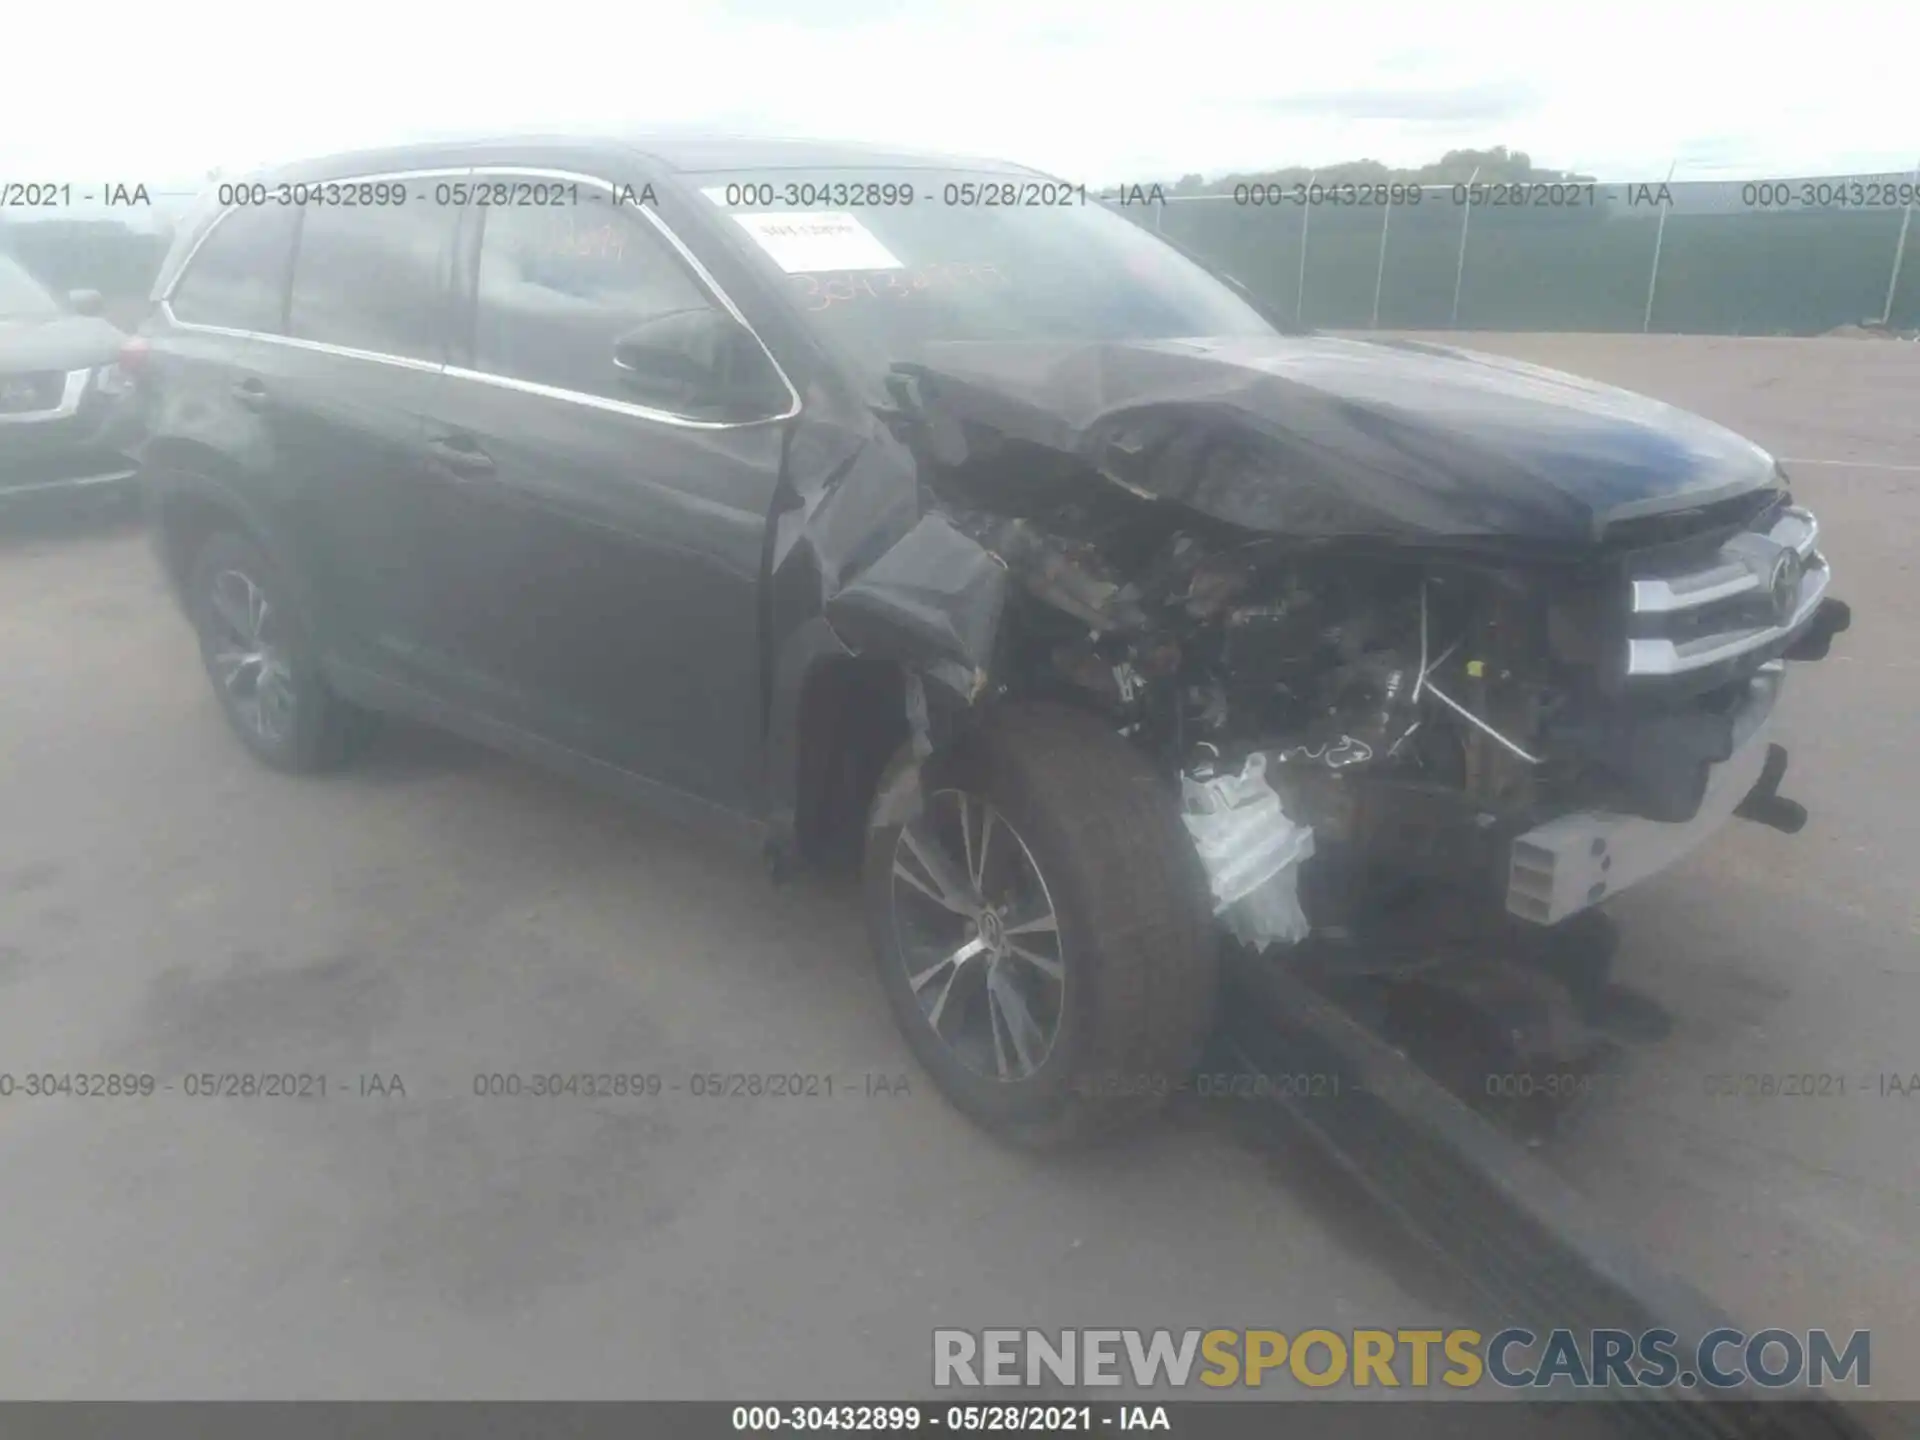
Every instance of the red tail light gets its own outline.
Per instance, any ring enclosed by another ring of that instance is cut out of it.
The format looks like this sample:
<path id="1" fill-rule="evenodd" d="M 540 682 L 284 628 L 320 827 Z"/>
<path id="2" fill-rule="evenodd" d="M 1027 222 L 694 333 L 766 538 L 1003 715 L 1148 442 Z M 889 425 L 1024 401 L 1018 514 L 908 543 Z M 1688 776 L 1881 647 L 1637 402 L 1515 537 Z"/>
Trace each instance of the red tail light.
<path id="1" fill-rule="evenodd" d="M 150 352 L 149 344 L 143 337 L 133 336 L 126 340 L 118 353 L 118 364 L 125 375 L 131 378 L 138 378 L 145 370 Z"/>

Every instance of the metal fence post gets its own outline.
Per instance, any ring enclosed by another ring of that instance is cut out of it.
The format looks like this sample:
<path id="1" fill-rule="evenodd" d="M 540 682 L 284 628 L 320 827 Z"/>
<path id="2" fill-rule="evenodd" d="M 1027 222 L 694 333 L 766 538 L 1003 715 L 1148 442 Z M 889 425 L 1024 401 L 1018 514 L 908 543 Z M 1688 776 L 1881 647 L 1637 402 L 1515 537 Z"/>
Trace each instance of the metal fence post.
<path id="1" fill-rule="evenodd" d="M 1469 179 L 1456 267 L 1456 276 L 1450 320 L 1450 328 L 1457 328 L 1459 307 L 1464 271 L 1464 266 L 1471 209 L 1471 192 L 1480 167 L 1476 166 Z"/>
<path id="2" fill-rule="evenodd" d="M 1370 328 L 1377 329 L 1379 325 L 1379 314 L 1391 213 L 1391 187 L 1389 186 L 1387 203 L 1383 211 L 1383 222 L 1381 232 Z"/>
<path id="3" fill-rule="evenodd" d="M 1893 306 L 1896 296 L 1913 209 L 1913 197 L 1912 193 L 1904 209 L 1889 280 L 1886 299 L 1880 323 L 1884 327 L 1890 326 Z M 1920 189 L 1920 165 L 1917 165 L 1912 177 L 1914 189 Z"/>
<path id="4" fill-rule="evenodd" d="M 1155 202 L 1155 211 L 1154 230 L 1157 235 L 1163 233 L 1164 225 L 1164 216 L 1168 200 L 1164 194 Z"/>
<path id="5" fill-rule="evenodd" d="M 1300 252 L 1297 285 L 1295 323 L 1302 323 L 1304 299 L 1304 287 L 1307 258 L 1308 222 L 1312 207 L 1311 203 L 1303 203 L 1303 210 L 1300 240 Z M 1311 200 L 1311 191 L 1317 178 L 1317 170 L 1311 173 L 1307 189 L 1307 198 Z"/>
<path id="6" fill-rule="evenodd" d="M 1663 200 L 1656 232 L 1656 242 L 1652 259 L 1647 296 L 1643 313 L 1642 334 L 1648 333 L 1656 290 L 1665 226 L 1670 206 L 1670 191 L 1669 198 Z M 1670 165 L 1665 185 L 1669 187 L 1677 164 L 1677 158 Z"/>

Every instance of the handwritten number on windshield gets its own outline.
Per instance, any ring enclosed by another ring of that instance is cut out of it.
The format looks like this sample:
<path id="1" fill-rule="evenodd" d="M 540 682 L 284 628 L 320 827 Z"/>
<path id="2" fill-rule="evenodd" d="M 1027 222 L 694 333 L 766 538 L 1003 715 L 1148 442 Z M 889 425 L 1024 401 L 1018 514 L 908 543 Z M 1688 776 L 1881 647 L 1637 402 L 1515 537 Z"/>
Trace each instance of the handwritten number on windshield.
<path id="1" fill-rule="evenodd" d="M 814 313 L 864 298 L 900 300 L 932 290 L 967 283 L 994 283 L 1005 279 L 990 262 L 971 263 L 935 263 L 908 270 L 840 273 L 824 277 L 812 274 L 796 274 L 791 277 L 798 285 L 803 309 Z"/>

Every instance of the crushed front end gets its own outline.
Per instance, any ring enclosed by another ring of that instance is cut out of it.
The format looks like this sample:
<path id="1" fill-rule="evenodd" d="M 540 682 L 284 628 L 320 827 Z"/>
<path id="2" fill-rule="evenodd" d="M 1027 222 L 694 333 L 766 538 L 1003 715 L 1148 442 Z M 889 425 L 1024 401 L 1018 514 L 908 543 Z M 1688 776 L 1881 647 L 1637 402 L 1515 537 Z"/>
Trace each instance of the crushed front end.
<path id="1" fill-rule="evenodd" d="M 1584 558 L 1532 564 L 1398 545 L 1332 544 L 1250 534 L 1114 491 L 1080 493 L 1029 515 L 958 512 L 953 523 L 1006 563 L 1028 602 L 1010 617 L 995 673 L 1003 690 L 1100 709 L 1186 787 L 1190 823 L 1231 929 L 1257 947 L 1304 938 L 1297 923 L 1250 924 L 1220 888 L 1258 852 L 1290 855 L 1310 929 L 1348 936 L 1409 907 L 1440 907 L 1459 918 L 1500 910 L 1551 926 L 1667 867 L 1736 812 L 1792 828 L 1793 807 L 1775 796 L 1785 754 L 1768 739 L 1786 661 L 1819 659 L 1849 616 L 1830 596 L 1814 518 L 1782 494 L 1636 528 Z M 1236 805 L 1264 807 L 1266 824 L 1205 822 Z"/>
<path id="2" fill-rule="evenodd" d="M 1582 1069 L 1623 1038 L 1652 1038 L 1659 1026 L 1606 979 L 1615 935 L 1597 906 L 1675 863 L 1734 815 L 1794 831 L 1806 814 L 1777 792 L 1787 761 L 1771 725 L 1790 663 L 1821 659 L 1851 617 L 1835 598 L 1813 515 L 1795 503 L 1772 456 L 1704 419 L 1587 382 L 1457 352 L 1310 338 L 1255 346 L 1173 341 L 1114 346 L 958 347 L 933 366 L 899 367 L 886 436 L 914 457 L 918 505 L 821 609 L 837 645 L 901 667 L 916 753 L 925 758 L 1009 705 L 1050 704 L 1093 714 L 1147 757 L 1181 819 L 1233 964 L 1283 969 L 1336 999 L 1471 1101 L 1490 1075 Z"/>
<path id="3" fill-rule="evenodd" d="M 1804 814 L 1776 794 L 1786 755 L 1769 737 L 1787 662 L 1820 659 L 1850 616 L 1833 597 L 1816 524 L 1765 451 L 1699 417 L 1585 381 L 1462 351 L 1314 338 L 1263 341 L 947 347 L 932 364 L 896 367 L 890 430 L 915 457 L 921 520 L 823 607 L 836 635 L 858 652 L 896 657 L 975 718 L 1003 699 L 1060 702 L 1097 713 L 1156 760 L 1207 870 L 1224 928 L 1258 950 L 1332 940 L 1555 926 L 1670 865 L 1736 813 L 1791 831 Z"/>

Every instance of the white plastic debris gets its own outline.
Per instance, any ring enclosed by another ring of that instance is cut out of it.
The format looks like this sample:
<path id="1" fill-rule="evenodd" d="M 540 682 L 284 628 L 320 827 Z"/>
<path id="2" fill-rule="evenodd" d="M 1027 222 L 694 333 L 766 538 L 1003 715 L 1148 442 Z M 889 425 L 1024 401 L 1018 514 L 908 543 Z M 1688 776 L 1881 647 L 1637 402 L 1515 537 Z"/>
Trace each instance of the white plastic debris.
<path id="1" fill-rule="evenodd" d="M 1238 939 L 1261 951 L 1274 942 L 1296 944 L 1306 938 L 1310 928 L 1297 896 L 1298 865 L 1314 854 L 1313 830 L 1286 817 L 1280 798 L 1265 779 L 1266 757 L 1257 753 L 1250 756 L 1239 775 L 1222 774 L 1200 782 L 1183 776 L 1184 822 L 1199 852 L 1215 901 L 1215 909 Z"/>

